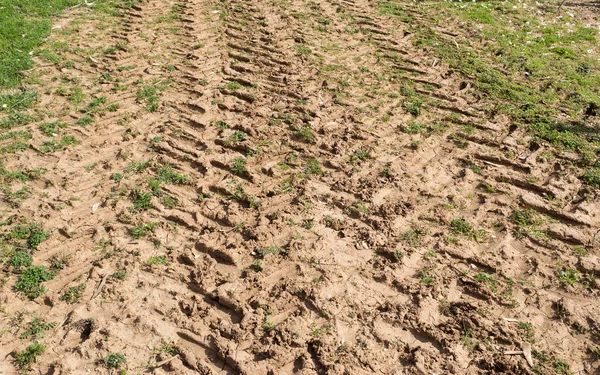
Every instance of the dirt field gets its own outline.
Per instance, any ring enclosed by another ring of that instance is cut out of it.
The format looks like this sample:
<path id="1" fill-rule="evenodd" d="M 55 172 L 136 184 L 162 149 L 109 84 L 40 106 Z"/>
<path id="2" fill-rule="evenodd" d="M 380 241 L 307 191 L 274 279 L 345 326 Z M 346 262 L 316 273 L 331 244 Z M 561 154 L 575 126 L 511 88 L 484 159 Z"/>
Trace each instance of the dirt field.
<path id="1" fill-rule="evenodd" d="M 487 22 L 458 18 L 459 4 L 338 0 L 296 1 L 242 0 L 145 0 L 74 7 L 55 20 L 52 35 L 36 54 L 37 67 L 25 73 L 27 91 L 13 91 L 2 113 L 2 227 L 2 288 L 0 292 L 0 373 L 81 374 L 85 373 L 230 374 L 600 374 L 599 228 L 598 108 L 590 98 L 597 88 L 596 65 L 579 65 L 593 73 L 585 100 L 573 102 L 568 86 L 552 89 L 542 78 L 511 70 L 500 49 L 496 54 L 484 49 L 495 41 L 480 30 Z M 598 29 L 598 8 L 588 4 L 565 4 L 560 11 L 534 2 L 511 2 L 498 5 L 532 17 L 532 22 Z M 534 102 L 552 110 L 551 121 L 572 121 L 570 127 L 548 130 L 524 115 Z M 499 82 L 507 82 L 547 96 L 502 110 L 512 100 Z M 466 71 L 459 66 L 463 58 L 444 53 L 465 48 L 491 64 L 489 70 Z M 597 40 L 590 47 L 548 46 L 568 65 L 571 51 L 598 63 Z M 484 79 L 482 72 L 505 81 Z M 571 75 L 563 80 L 582 83 Z"/>

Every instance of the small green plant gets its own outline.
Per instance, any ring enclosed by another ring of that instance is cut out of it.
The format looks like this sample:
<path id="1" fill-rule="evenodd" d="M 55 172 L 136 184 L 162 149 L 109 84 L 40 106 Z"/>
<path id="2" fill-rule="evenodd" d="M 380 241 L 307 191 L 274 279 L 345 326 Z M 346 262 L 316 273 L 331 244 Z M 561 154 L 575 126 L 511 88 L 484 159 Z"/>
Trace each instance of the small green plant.
<path id="1" fill-rule="evenodd" d="M 17 250 L 8 260 L 6 263 L 7 265 L 12 267 L 15 270 L 21 270 L 22 268 L 26 268 L 32 265 L 33 260 L 30 254 L 23 251 Z"/>
<path id="2" fill-rule="evenodd" d="M 125 169 L 126 174 L 127 173 L 131 173 L 132 172 L 136 174 L 138 174 L 144 171 L 151 166 L 153 159 L 151 158 L 146 161 L 133 162 L 128 165 Z"/>
<path id="3" fill-rule="evenodd" d="M 59 151 L 69 146 L 75 146 L 80 142 L 73 136 L 63 136 L 60 141 L 55 141 L 55 140 L 43 142 L 40 147 L 40 151 L 44 153 L 49 153 Z"/>
<path id="4" fill-rule="evenodd" d="M 285 249 L 274 246 L 271 246 L 265 249 L 262 249 L 260 253 L 263 258 L 270 254 L 276 255 L 281 254 L 285 254 L 287 253 Z"/>
<path id="5" fill-rule="evenodd" d="M 173 342 L 168 342 L 164 340 L 161 340 L 161 346 L 155 348 L 152 350 L 156 353 L 166 353 L 170 356 L 174 356 L 180 353 L 179 347 L 175 346 Z"/>
<path id="6" fill-rule="evenodd" d="M 52 122 L 50 123 L 43 123 L 40 125 L 40 129 L 44 135 L 49 136 L 54 136 L 54 135 L 59 133 L 59 129 L 62 129 L 67 127 L 67 125 L 63 123 L 59 122 Z"/>
<path id="7" fill-rule="evenodd" d="M 479 242 L 485 242 L 487 239 L 487 231 L 480 229 L 475 229 L 469 221 L 465 219 L 456 218 L 451 221 L 450 226 L 452 233 L 456 235 L 460 235 L 471 238 Z"/>
<path id="8" fill-rule="evenodd" d="M 571 375 L 570 366 L 565 362 L 561 360 L 556 360 L 553 365 L 554 368 L 558 374 L 569 375 Z"/>
<path id="9" fill-rule="evenodd" d="M 111 353 L 103 359 L 104 364 L 110 369 L 118 369 L 122 367 L 126 362 L 126 358 L 123 354 L 117 353 Z"/>
<path id="10" fill-rule="evenodd" d="M 299 126 L 296 130 L 295 134 L 310 143 L 312 143 L 315 139 L 315 137 L 310 126 Z"/>
<path id="11" fill-rule="evenodd" d="M 435 282 L 436 276 L 432 267 L 426 267 L 419 270 L 418 275 L 421 281 L 421 283 L 427 286 L 432 286 Z"/>
<path id="12" fill-rule="evenodd" d="M 152 256 L 148 259 L 146 263 L 149 265 L 153 265 L 157 264 L 162 265 L 166 265 L 167 263 L 167 257 L 164 255 L 161 255 L 157 256 Z"/>
<path id="13" fill-rule="evenodd" d="M 150 209 L 151 207 L 151 201 L 153 194 L 152 192 L 142 192 L 137 189 L 133 189 L 130 195 L 130 198 L 133 203 L 133 206 L 130 211 L 137 212 Z"/>
<path id="14" fill-rule="evenodd" d="M 595 188 L 600 188 L 600 167 L 592 167 L 584 172 L 583 176 L 581 177 L 582 181 L 591 186 Z"/>
<path id="15" fill-rule="evenodd" d="M 408 122 L 410 123 L 401 126 L 401 130 L 406 133 L 409 134 L 417 134 L 422 133 L 425 131 L 426 127 L 424 124 L 420 123 L 412 122 Z"/>
<path id="16" fill-rule="evenodd" d="M 85 96 L 82 89 L 78 87 L 74 87 L 72 91 L 68 98 L 69 101 L 77 106 L 82 105 L 84 98 L 85 100 Z"/>
<path id="17" fill-rule="evenodd" d="M 245 167 L 246 163 L 246 159 L 242 157 L 236 157 L 232 162 L 231 170 L 234 174 L 238 175 L 242 175 L 247 174 L 247 171 Z"/>
<path id="18" fill-rule="evenodd" d="M 243 86 L 239 83 L 235 81 L 228 81 L 225 86 L 227 90 L 234 91 L 239 89 Z"/>
<path id="19" fill-rule="evenodd" d="M 229 138 L 230 141 L 233 142 L 241 142 L 245 140 L 247 136 L 247 134 L 246 133 L 242 131 L 237 130 L 231 134 Z"/>
<path id="20" fill-rule="evenodd" d="M 420 227 L 416 227 L 412 230 L 406 232 L 400 236 L 399 240 L 405 243 L 407 246 L 415 248 L 419 246 L 427 234 L 427 232 L 424 228 Z"/>
<path id="21" fill-rule="evenodd" d="M 532 323 L 528 322 L 519 322 L 518 325 L 519 327 L 523 332 L 527 341 L 532 342 L 534 341 L 535 337 L 535 331 Z"/>
<path id="22" fill-rule="evenodd" d="M 83 295 L 83 293 L 86 289 L 86 284 L 83 283 L 76 286 L 69 288 L 60 298 L 60 300 L 64 301 L 70 304 L 72 304 L 78 302 L 82 299 Z"/>
<path id="23" fill-rule="evenodd" d="M 498 291 L 498 283 L 496 279 L 493 275 L 489 275 L 485 273 L 482 272 L 475 274 L 474 279 L 477 281 L 483 283 L 488 286 L 493 293 L 497 293 Z"/>
<path id="24" fill-rule="evenodd" d="M 31 338 L 40 339 L 42 338 L 44 332 L 50 329 L 55 327 L 56 323 L 54 322 L 47 323 L 42 319 L 35 317 L 30 323 L 28 329 L 23 332 L 20 336 L 21 339 Z"/>
<path id="25" fill-rule="evenodd" d="M 296 44 L 295 47 L 295 49 L 297 53 L 297 55 L 310 55 L 312 52 L 312 50 L 305 45 L 303 44 Z"/>
<path id="26" fill-rule="evenodd" d="M 138 225 L 128 229 L 131 236 L 135 239 L 139 239 L 145 236 L 149 233 L 152 232 L 155 227 L 161 223 L 155 222 L 151 223 Z"/>
<path id="27" fill-rule="evenodd" d="M 580 272 L 577 270 L 573 268 L 566 268 L 566 269 L 558 271 L 558 274 L 560 282 L 565 286 L 574 286 L 580 278 Z"/>
<path id="28" fill-rule="evenodd" d="M 189 183 L 189 178 L 187 175 L 176 173 L 174 169 L 171 165 L 163 165 L 158 168 L 157 175 L 158 180 L 164 183 L 171 184 L 183 185 Z"/>
<path id="29" fill-rule="evenodd" d="M 110 177 L 110 179 L 118 183 L 119 182 L 123 179 L 123 175 L 119 173 L 113 173 Z"/>
<path id="30" fill-rule="evenodd" d="M 265 331 L 269 331 L 275 328 L 275 324 L 267 317 L 264 322 L 263 324 L 263 328 Z"/>
<path id="31" fill-rule="evenodd" d="M 137 98 L 138 102 L 146 102 L 146 110 L 149 112 L 156 112 L 159 105 L 158 88 L 154 86 L 145 86 L 147 87 L 140 88 L 137 93 Z"/>
<path id="32" fill-rule="evenodd" d="M 24 293 L 29 299 L 34 299 L 45 293 L 46 290 L 42 283 L 43 282 L 51 280 L 56 276 L 56 272 L 48 271 L 45 266 L 33 266 L 24 270 L 19 279 L 15 285 L 15 290 Z"/>
<path id="33" fill-rule="evenodd" d="M 75 123 L 77 125 L 84 126 L 84 127 L 92 123 L 94 118 L 88 115 L 85 115 L 77 120 Z"/>
<path id="34" fill-rule="evenodd" d="M 114 272 L 111 276 L 116 279 L 120 280 L 124 280 L 127 276 L 127 274 L 128 274 L 126 270 L 121 270 Z"/>
<path id="35" fill-rule="evenodd" d="M 43 344 L 36 341 L 28 346 L 26 349 L 20 352 L 16 352 L 15 357 L 15 361 L 17 366 L 21 371 L 26 372 L 31 369 L 31 365 L 37 361 L 37 357 L 41 355 L 45 352 L 46 346 Z"/>
<path id="36" fill-rule="evenodd" d="M 324 174 L 324 171 L 323 171 L 321 166 L 317 159 L 313 158 L 309 158 L 306 162 L 305 168 L 305 172 L 307 176 L 320 176 Z"/>

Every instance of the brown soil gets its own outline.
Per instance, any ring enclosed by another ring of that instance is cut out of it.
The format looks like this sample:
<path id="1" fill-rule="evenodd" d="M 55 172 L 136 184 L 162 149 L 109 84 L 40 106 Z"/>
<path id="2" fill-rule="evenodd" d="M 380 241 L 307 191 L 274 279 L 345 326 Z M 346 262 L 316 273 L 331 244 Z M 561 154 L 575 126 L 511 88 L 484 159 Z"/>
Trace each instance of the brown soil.
<path id="1" fill-rule="evenodd" d="M 596 234 L 600 220 L 599 199 L 580 199 L 587 191 L 544 143 L 531 150 L 519 141 L 528 137 L 504 118 L 484 118 L 485 102 L 469 89 L 471 84 L 441 62 L 415 48 L 399 20 L 379 15 L 374 1 L 344 0 L 281 3 L 262 0 L 172 2 L 144 0 L 121 17 L 91 15 L 79 7 L 55 22 L 58 27 L 48 42 L 69 41 L 70 50 L 119 47 L 109 54 L 65 53 L 72 66 L 63 67 L 41 62 L 31 74 L 39 75 L 41 102 L 37 111 L 46 123 L 59 120 L 71 124 L 83 116 L 65 96 L 55 94 L 60 87 L 82 86 L 88 99 L 106 97 L 105 106 L 118 102 L 117 110 L 94 115 L 93 124 L 63 128 L 57 138 L 73 134 L 80 143 L 56 153 L 39 153 L 45 137 L 35 125 L 29 149 L 5 159 L 6 170 L 47 169 L 19 207 L 2 202 L 3 220 L 40 222 L 51 234 L 34 255 L 34 264 L 50 265 L 56 257 L 69 256 L 68 265 L 44 285 L 48 292 L 32 301 L 11 290 L 19 275 L 10 272 L 1 292 L 3 334 L 0 338 L 0 374 L 14 374 L 13 352 L 23 350 L 32 340 L 18 339 L 35 316 L 57 324 L 41 338 L 48 348 L 32 369 L 43 374 L 111 373 L 101 360 L 111 353 L 123 353 L 127 373 L 224 374 L 533 374 L 537 367 L 559 374 L 555 361 L 565 361 L 574 373 L 593 374 L 599 362 L 588 351 L 597 345 L 592 336 L 573 333 L 579 326 L 588 333 L 600 329 L 600 308 L 594 274 L 600 272 Z M 414 118 L 394 95 L 407 80 L 412 80 L 423 95 L 437 99 L 436 106 L 421 107 L 418 123 L 447 125 L 457 130 L 411 134 L 402 131 Z M 182 184 L 162 183 L 162 195 L 152 196 L 148 209 L 131 212 L 133 190 L 150 191 L 147 182 L 165 164 L 190 178 Z M 514 212 L 544 215 L 543 236 L 517 228 Z M 147 101 L 137 95 L 139 87 L 160 86 L 158 110 L 149 113 Z M 68 289 L 83 283 L 87 286 L 80 301 L 72 304 L 60 299 Z M 159 222 L 146 236 L 135 240 L 129 233 L 132 226 Z M 559 275 L 572 267 L 586 283 L 561 284 Z M 505 355 L 506 351 L 534 350 L 533 369 L 522 354 Z M 141 174 L 127 169 L 131 163 L 152 160 Z M 233 159 L 249 155 L 243 172 L 232 169 Z M 166 255 L 166 265 L 146 263 L 150 257 Z M 581 258 L 570 250 L 577 245 L 588 251 Z M 123 281 L 110 275 L 121 269 L 128 272 Z M 169 16 L 174 3 L 180 7 L 180 18 Z M 316 31 L 328 18 L 327 33 Z M 168 204 L 165 195 L 177 199 L 178 205 Z M 114 182 L 114 173 L 123 173 L 124 179 Z M 298 129 L 314 135 L 303 138 Z M 177 349 L 162 350 L 168 342 Z"/>

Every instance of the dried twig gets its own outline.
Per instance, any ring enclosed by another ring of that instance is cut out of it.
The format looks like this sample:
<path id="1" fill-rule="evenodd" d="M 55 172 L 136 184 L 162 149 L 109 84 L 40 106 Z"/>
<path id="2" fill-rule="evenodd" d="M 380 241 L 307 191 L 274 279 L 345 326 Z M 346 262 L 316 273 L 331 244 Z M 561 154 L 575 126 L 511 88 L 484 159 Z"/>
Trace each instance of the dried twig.
<path id="1" fill-rule="evenodd" d="M 107 272 L 104 276 L 98 287 L 94 293 L 91 298 L 92 299 L 96 297 L 101 293 L 103 289 L 107 279 L 109 275 L 109 272 Z"/>

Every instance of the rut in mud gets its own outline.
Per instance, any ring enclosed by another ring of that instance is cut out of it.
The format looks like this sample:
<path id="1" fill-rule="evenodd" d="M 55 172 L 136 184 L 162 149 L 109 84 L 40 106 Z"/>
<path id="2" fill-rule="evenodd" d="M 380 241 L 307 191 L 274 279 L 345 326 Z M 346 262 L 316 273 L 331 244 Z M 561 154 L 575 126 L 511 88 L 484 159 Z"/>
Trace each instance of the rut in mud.
<path id="1" fill-rule="evenodd" d="M 110 353 L 124 355 L 127 372 L 230 374 L 516 374 L 561 373 L 563 364 L 572 371 L 591 374 L 598 362 L 592 355 L 600 328 L 596 273 L 600 272 L 596 232 L 600 223 L 598 198 L 565 165 L 579 162 L 541 142 L 529 142 L 530 136 L 504 116 L 486 113 L 488 105 L 467 78 L 415 44 L 404 20 L 380 14 L 374 1 L 273 2 L 264 0 L 171 2 L 144 0 L 117 16 L 77 9 L 62 18 L 48 43 L 70 43 L 64 57 L 69 64 L 38 63 L 39 99 L 28 148 L 11 155 L 4 163 L 5 170 L 45 170 L 37 179 L 12 182 L 2 203 L 5 239 L 18 223 L 40 223 L 50 235 L 33 254 L 34 264 L 48 266 L 57 276 L 42 283 L 47 292 L 31 300 L 12 289 L 23 274 L 7 265 L 2 295 L 4 333 L 0 338 L 0 372 L 15 372 L 11 353 L 25 349 L 31 340 L 19 339 L 35 316 L 56 323 L 38 338 L 48 349 L 32 366 L 44 373 L 108 372 Z M 533 368 L 523 355 L 504 355 L 518 350 L 532 350 Z M 404 4 L 406 11 L 419 23 L 416 5 Z M 457 35 L 445 29 L 440 31 L 450 44 Z"/>

